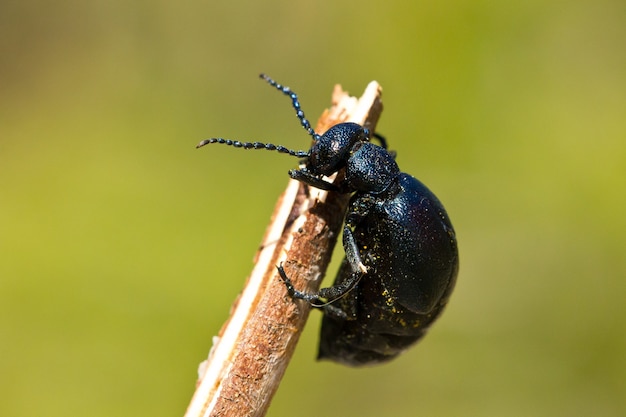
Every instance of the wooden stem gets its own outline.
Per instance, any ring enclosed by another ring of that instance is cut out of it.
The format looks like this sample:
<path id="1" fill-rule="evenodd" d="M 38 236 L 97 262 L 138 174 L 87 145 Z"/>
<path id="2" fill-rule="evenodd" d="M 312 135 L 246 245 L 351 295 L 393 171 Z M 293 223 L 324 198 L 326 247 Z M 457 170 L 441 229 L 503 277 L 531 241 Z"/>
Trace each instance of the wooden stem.
<path id="1" fill-rule="evenodd" d="M 207 361 L 201 363 L 196 391 L 184 416 L 189 417 L 212 416 L 235 417 L 264 415 L 286 369 L 311 308 L 307 303 L 290 299 L 275 267 L 282 263 L 296 288 L 306 291 L 317 291 L 328 264 L 342 224 L 349 196 L 317 190 L 291 179 L 286 189 L 279 199 L 261 247 L 255 258 L 255 266 L 242 292 L 232 307 L 230 317 L 215 338 Z M 335 124 L 347 121 L 355 122 L 374 130 L 382 109 L 381 88 L 377 82 L 371 82 L 360 99 L 350 96 L 337 85 L 332 95 L 332 107 L 323 113 L 315 130 L 320 134 Z"/>

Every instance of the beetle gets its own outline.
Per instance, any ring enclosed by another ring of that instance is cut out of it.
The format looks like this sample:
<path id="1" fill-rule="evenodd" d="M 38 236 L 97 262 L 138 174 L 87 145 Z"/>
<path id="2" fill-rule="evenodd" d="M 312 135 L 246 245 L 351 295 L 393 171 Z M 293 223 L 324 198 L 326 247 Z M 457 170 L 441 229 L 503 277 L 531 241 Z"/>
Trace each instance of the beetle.
<path id="1" fill-rule="evenodd" d="M 340 123 L 320 136 L 312 129 L 302 110 L 296 93 L 262 73 L 261 78 L 291 99 L 299 121 L 315 142 L 308 151 L 294 151 L 283 146 L 259 142 L 243 142 L 217 138 L 202 140 L 197 148 L 214 142 L 241 148 L 273 150 L 301 158 L 303 165 L 288 172 L 291 178 L 323 190 L 352 194 L 343 225 L 343 244 L 345 255 L 333 285 L 312 294 L 295 289 L 281 264 L 277 268 L 291 298 L 306 301 L 323 312 L 318 359 L 326 359 L 352 366 L 370 365 L 388 361 L 419 340 L 444 309 L 454 288 L 459 268 L 458 250 L 455 232 L 445 208 L 434 194 L 420 181 L 399 169 L 394 153 L 387 150 L 386 139 L 355 123 Z M 322 178 L 345 169 L 345 177 L 336 184 Z M 379 140 L 380 146 L 369 141 L 373 137 Z"/>

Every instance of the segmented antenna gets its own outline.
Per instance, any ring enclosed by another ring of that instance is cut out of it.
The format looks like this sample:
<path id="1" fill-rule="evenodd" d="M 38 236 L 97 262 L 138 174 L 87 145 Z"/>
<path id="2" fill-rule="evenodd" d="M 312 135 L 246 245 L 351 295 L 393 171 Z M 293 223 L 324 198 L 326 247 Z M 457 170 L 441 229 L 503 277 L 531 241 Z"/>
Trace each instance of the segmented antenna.
<path id="1" fill-rule="evenodd" d="M 209 138 L 201 141 L 195 148 L 199 148 L 209 144 L 217 143 L 235 147 L 235 148 L 252 149 L 263 149 L 288 154 L 296 157 L 305 158 L 309 157 L 309 151 L 297 151 L 289 149 L 281 145 L 275 145 L 270 143 L 254 142 L 244 142 L 221 138 Z"/>
<path id="2" fill-rule="evenodd" d="M 288 87 L 281 85 L 265 74 L 261 73 L 260 77 L 285 95 L 291 98 L 293 107 L 300 122 L 302 126 L 312 138 L 316 141 L 318 141 L 320 137 L 313 129 L 310 124 L 308 120 L 307 120 L 299 102 L 297 94 Z"/>

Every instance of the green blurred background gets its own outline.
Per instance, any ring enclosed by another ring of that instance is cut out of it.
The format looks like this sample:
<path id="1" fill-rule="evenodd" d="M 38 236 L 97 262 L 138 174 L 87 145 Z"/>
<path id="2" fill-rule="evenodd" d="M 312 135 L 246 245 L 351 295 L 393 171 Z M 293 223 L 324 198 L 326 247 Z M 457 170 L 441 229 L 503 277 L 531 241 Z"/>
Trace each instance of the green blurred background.
<path id="1" fill-rule="evenodd" d="M 397 152 L 400 166 L 429 185 L 446 205 L 459 236 L 461 264 L 458 286 L 446 313 L 420 344 L 389 365 L 361 370 L 314 362 L 320 314 L 313 314 L 268 415 L 274 416 L 626 416 L 626 237 L 626 3 L 622 0 L 385 2 L 84 1 L 0 3 L 0 416 L 182 416 L 194 390 L 197 370 L 244 282 L 274 205 L 296 160 L 268 152 L 244 152 L 218 146 L 195 151 L 195 143 L 208 136 L 270 141 L 301 149 L 308 143 L 286 99 L 256 78 L 263 71 L 296 90 L 311 121 L 327 106 L 335 82 L 358 95 L 372 78 L 383 84 L 385 109 L 379 127 Z"/>

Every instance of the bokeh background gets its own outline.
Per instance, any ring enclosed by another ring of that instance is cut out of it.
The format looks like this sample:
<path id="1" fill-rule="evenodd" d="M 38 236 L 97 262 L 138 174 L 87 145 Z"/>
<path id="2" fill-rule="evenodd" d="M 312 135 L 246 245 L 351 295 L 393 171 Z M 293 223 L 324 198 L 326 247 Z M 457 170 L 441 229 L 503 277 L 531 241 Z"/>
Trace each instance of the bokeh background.
<path id="1" fill-rule="evenodd" d="M 383 84 L 385 109 L 379 127 L 397 152 L 400 166 L 429 185 L 446 205 L 459 236 L 461 268 L 457 289 L 445 314 L 421 343 L 389 365 L 357 370 L 315 361 L 319 314 L 313 314 L 268 414 L 272 416 L 626 416 L 626 197 L 626 4 L 623 0 L 523 1 L 280 1 L 73 1 L 0 3 L 0 414 L 4 416 L 182 416 L 194 390 L 196 371 L 252 266 L 252 259 L 275 203 L 296 160 L 270 152 L 245 152 L 219 146 L 195 150 L 195 143 L 208 136 L 267 141 L 305 149 L 308 141 L 286 99 L 256 78 L 263 71 L 296 90 L 310 119 L 315 120 L 327 105 L 335 82 L 358 96 L 372 78 Z"/>

